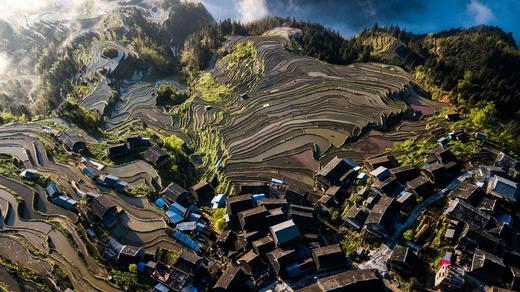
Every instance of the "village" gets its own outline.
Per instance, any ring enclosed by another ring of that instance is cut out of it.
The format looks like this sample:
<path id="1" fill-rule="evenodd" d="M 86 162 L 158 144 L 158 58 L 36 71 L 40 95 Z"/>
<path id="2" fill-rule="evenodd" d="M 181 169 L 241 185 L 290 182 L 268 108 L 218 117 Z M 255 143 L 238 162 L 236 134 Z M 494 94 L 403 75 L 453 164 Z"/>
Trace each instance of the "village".
<path id="1" fill-rule="evenodd" d="M 309 20 L 276 16 L 250 22 L 216 18 L 205 7 L 207 1 L 161 0 L 106 1 L 87 1 L 82 10 L 95 10 L 94 3 L 104 7 L 100 14 L 39 11 L 12 27 L 5 21 L 3 37 L 18 40 L 1 48 L 19 56 L 8 64 L 9 82 L 4 84 L 14 96 L 0 92 L 0 162 L 0 291 L 151 291 L 155 292 L 248 291 L 276 292 L 377 291 L 520 291 L 520 157 L 517 71 L 520 55 L 512 34 L 499 28 L 482 26 L 429 33 L 411 32 L 399 27 L 374 24 L 349 37 Z"/>
<path id="2" fill-rule="evenodd" d="M 410 282 L 410 275 L 427 274 L 427 265 L 435 272 L 435 279 L 422 278 L 435 289 L 446 291 L 474 287 L 499 287 L 516 290 L 520 288 L 517 214 L 515 209 L 520 193 L 517 182 L 520 177 L 520 162 L 490 146 L 489 150 L 460 161 L 446 146 L 445 140 L 466 140 L 469 135 L 486 142 L 481 133 L 466 133 L 462 130 L 454 130 L 441 137 L 433 152 L 426 154 L 421 168 L 410 165 L 401 165 L 393 155 L 388 153 L 358 162 L 345 158 L 334 157 L 314 175 L 317 190 L 302 190 L 284 183 L 281 179 L 274 178 L 268 183 L 242 184 L 232 197 L 215 192 L 219 180 L 201 181 L 187 189 L 174 182 L 165 187 L 154 200 L 154 208 L 161 212 L 167 225 L 161 230 L 184 248 L 175 255 L 175 261 L 163 262 L 159 251 L 145 250 L 142 246 L 123 243 L 133 222 L 125 209 L 104 192 L 110 190 L 124 194 L 130 191 L 128 183 L 116 176 L 105 172 L 103 163 L 84 157 L 79 160 L 77 168 L 101 190 L 97 193 L 77 191 L 76 195 L 66 193 L 53 181 L 45 189 L 50 202 L 76 213 L 91 242 L 100 250 L 103 262 L 118 269 L 135 269 L 137 273 L 156 283 L 153 291 L 195 291 L 204 290 L 225 291 L 291 288 L 300 291 L 364 290 L 375 291 L 401 289 Z M 158 168 L 168 160 L 167 153 L 147 137 L 131 136 L 117 144 L 108 144 L 106 154 L 113 158 L 133 154 Z M 74 156 L 84 151 L 86 142 L 64 131 L 58 138 Z M 33 169 L 26 169 L 19 175 L 34 181 L 40 175 Z M 221 230 L 217 230 L 213 211 L 221 210 Z"/>

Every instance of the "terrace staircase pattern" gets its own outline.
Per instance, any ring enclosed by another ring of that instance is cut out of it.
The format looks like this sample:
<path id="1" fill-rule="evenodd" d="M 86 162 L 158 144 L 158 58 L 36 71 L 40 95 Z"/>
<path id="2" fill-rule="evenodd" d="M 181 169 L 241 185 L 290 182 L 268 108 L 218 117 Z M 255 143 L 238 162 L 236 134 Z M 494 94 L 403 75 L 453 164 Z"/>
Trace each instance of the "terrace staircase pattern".
<path id="1" fill-rule="evenodd" d="M 346 66 L 330 65 L 310 57 L 297 54 L 286 49 L 288 40 L 278 36 L 235 37 L 224 47 L 231 51 L 238 43 L 253 42 L 257 57 L 263 65 L 263 73 L 252 81 L 250 78 L 241 79 L 227 69 L 227 65 L 222 59 L 218 60 L 211 74 L 220 82 L 230 85 L 235 90 L 229 100 L 212 105 L 198 98 L 191 104 L 189 120 L 183 122 L 193 129 L 202 129 L 206 127 L 217 127 L 227 154 L 222 170 L 225 179 L 233 184 L 270 180 L 275 177 L 297 186 L 308 187 L 313 185 L 313 173 L 330 159 L 327 154 L 348 147 L 347 143 L 360 136 L 366 128 L 380 128 L 385 126 L 388 119 L 409 112 L 410 108 L 406 97 L 413 94 L 411 76 L 399 67 L 373 63 L 358 63 Z M 240 97 L 246 93 L 248 98 Z"/>

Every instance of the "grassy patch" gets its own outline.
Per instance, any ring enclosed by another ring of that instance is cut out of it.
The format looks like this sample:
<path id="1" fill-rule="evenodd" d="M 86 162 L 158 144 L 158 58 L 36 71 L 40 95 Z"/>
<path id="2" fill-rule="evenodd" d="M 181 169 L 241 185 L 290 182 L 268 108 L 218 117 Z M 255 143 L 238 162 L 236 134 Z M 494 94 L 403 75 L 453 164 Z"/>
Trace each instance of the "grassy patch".
<path id="1" fill-rule="evenodd" d="M 193 87 L 200 92 L 201 99 L 207 102 L 214 103 L 222 103 L 228 101 L 233 89 L 229 86 L 225 84 L 218 82 L 210 73 L 206 72 L 201 74 L 195 82 Z"/>
<path id="2" fill-rule="evenodd" d="M 167 265 L 171 265 L 175 263 L 180 254 L 179 255 L 179 251 L 165 248 L 159 248 L 158 252 L 157 253 L 157 260 Z"/>
<path id="3" fill-rule="evenodd" d="M 150 192 L 150 187 L 145 183 L 143 183 L 133 187 L 126 190 L 127 195 L 134 197 L 146 197 L 148 196 Z"/>
<path id="4" fill-rule="evenodd" d="M 108 165 L 113 165 L 113 161 L 108 158 L 106 154 L 106 146 L 105 144 L 93 143 L 88 143 L 86 149 L 83 154 L 87 157 L 97 160 L 104 163 Z"/>
<path id="5" fill-rule="evenodd" d="M 353 231 L 355 232 L 351 232 L 341 241 L 341 245 L 344 251 L 346 256 L 349 256 L 356 251 L 356 249 L 360 246 L 362 246 L 363 240 L 363 238 L 360 232 L 357 232 Z"/>

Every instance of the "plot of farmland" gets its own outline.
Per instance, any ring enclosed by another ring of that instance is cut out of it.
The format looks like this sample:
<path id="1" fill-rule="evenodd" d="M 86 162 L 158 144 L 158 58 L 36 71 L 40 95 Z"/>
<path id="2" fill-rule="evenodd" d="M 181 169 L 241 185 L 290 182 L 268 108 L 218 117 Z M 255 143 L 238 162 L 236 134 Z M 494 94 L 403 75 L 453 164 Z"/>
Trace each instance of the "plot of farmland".
<path id="1" fill-rule="evenodd" d="M 236 44 L 252 44 L 256 51 L 251 60 L 245 60 L 228 64 L 229 56 L 220 57 L 211 73 L 218 82 L 233 88 L 233 93 L 223 99 L 215 101 L 203 97 L 190 105 L 192 128 L 217 127 L 227 154 L 222 170 L 225 178 L 233 184 L 254 181 L 267 181 L 274 177 L 296 184 L 313 184 L 312 175 L 324 161 L 316 161 L 315 157 L 325 158 L 328 154 L 346 148 L 349 142 L 360 137 L 366 127 L 376 128 L 386 126 L 387 119 L 404 113 L 411 109 L 409 99 L 413 98 L 416 105 L 422 101 L 413 90 L 410 77 L 405 71 L 398 67 L 372 63 L 358 63 L 346 66 L 340 66 L 323 63 L 313 58 L 296 54 L 285 49 L 285 38 L 273 36 L 235 38 L 226 45 L 226 51 L 230 52 L 243 47 Z M 374 139 L 382 149 L 386 146 Z"/>

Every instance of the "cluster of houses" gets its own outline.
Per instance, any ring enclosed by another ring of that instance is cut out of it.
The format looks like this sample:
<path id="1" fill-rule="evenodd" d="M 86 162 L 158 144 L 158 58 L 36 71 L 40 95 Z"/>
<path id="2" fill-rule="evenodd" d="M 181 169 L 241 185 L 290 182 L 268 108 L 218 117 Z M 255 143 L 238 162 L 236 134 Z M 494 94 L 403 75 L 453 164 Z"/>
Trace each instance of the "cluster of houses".
<path id="1" fill-rule="evenodd" d="M 407 216 L 419 202 L 424 200 L 452 185 L 461 170 L 461 164 L 452 152 L 443 148 L 437 148 L 427 156 L 424 165 L 420 168 L 409 165 L 398 166 L 396 160 L 390 154 L 366 160 L 366 168 L 371 170 L 369 174 L 372 179 L 372 185 L 363 188 L 357 193 L 356 200 L 343 217 L 346 224 L 354 230 L 363 232 L 366 239 L 384 242 L 394 230 L 395 220 Z"/>
<path id="2" fill-rule="evenodd" d="M 453 248 L 453 253 L 449 253 L 443 258 L 435 279 L 435 284 L 437 288 L 448 290 L 460 289 L 469 277 L 475 278 L 491 286 L 515 290 L 520 290 L 520 246 L 517 241 L 520 237 L 520 215 L 517 211 L 520 190 L 518 185 L 520 162 L 504 153 L 498 153 L 494 165 L 481 165 L 473 171 L 471 178 L 461 183 L 449 193 L 449 203 L 444 213 L 449 222 L 448 227 L 443 235 L 446 244 Z"/>
<path id="3" fill-rule="evenodd" d="M 70 210 L 78 206 L 78 201 L 75 200 L 71 198 L 66 194 L 60 190 L 57 184 L 53 182 L 48 185 L 45 190 L 49 198 L 53 203 L 66 209 Z"/>
<path id="4" fill-rule="evenodd" d="M 372 271 L 375 276 L 365 275 L 364 272 L 348 271 L 350 263 L 339 243 L 330 242 L 325 244 L 320 235 L 320 222 L 316 210 L 307 199 L 308 194 L 295 189 L 290 189 L 278 179 L 273 179 L 269 185 L 241 186 L 239 194 L 226 199 L 226 228 L 218 237 L 211 250 L 217 257 L 230 259 L 222 268 L 221 276 L 211 289 L 218 291 L 256 290 L 277 279 L 296 281 L 306 277 L 308 281 L 313 281 L 313 276 L 326 275 L 331 279 L 324 279 L 320 283 L 330 289 L 341 289 L 341 287 L 370 287 L 371 283 L 377 286 L 383 282 L 376 271 Z"/>
<path id="5" fill-rule="evenodd" d="M 128 186 L 128 183 L 122 180 L 118 177 L 113 175 L 108 175 L 102 172 L 100 169 L 103 169 L 103 165 L 98 164 L 90 160 L 84 158 L 79 162 L 79 167 L 83 174 L 88 177 L 94 182 L 99 185 L 111 188 L 119 192 L 124 193 Z"/>
<path id="6" fill-rule="evenodd" d="M 139 247 L 122 244 L 115 239 L 112 238 L 107 244 L 102 256 L 103 260 L 118 268 L 125 270 L 132 264 L 136 265 L 137 272 L 148 276 L 153 280 L 157 282 L 153 289 L 154 292 L 181 291 L 197 291 L 195 285 L 195 281 L 205 277 L 204 275 L 207 270 L 207 266 L 204 262 L 202 257 L 193 252 L 185 250 L 181 251 L 174 263 L 170 265 L 165 264 L 157 260 L 154 254 L 145 252 L 145 250 Z"/>
<path id="7" fill-rule="evenodd" d="M 348 159 L 334 158 L 315 174 L 316 185 L 322 195 L 311 203 L 308 193 L 290 188 L 275 178 L 268 184 L 253 184 L 239 186 L 237 195 L 229 197 L 215 193 L 216 182 L 202 181 L 187 190 L 175 183 L 170 184 L 160 192 L 154 204 L 164 211 L 166 221 L 172 225 L 170 236 L 188 247 L 174 264 L 169 266 L 157 261 L 140 248 L 121 244 L 114 239 L 110 240 L 103 255 L 106 261 L 122 267 L 135 263 L 139 272 L 147 274 L 158 283 L 154 291 L 193 291 L 200 281 L 201 274 L 211 274 L 210 280 L 203 280 L 205 287 L 217 291 L 255 290 L 277 279 L 292 281 L 307 279 L 301 291 L 382 291 L 386 288 L 377 269 L 353 270 L 350 260 L 337 242 L 324 240 L 321 231 L 323 217 L 333 209 L 341 208 L 348 196 L 352 199 L 349 208 L 340 216 L 345 226 L 362 235 L 364 241 L 372 243 L 395 243 L 399 238 L 400 226 L 426 199 L 447 197 L 448 203 L 441 218 L 446 224 L 441 244 L 451 250 L 442 256 L 435 279 L 435 288 L 443 290 L 459 290 L 478 280 L 492 286 L 520 291 L 520 213 L 516 211 L 519 203 L 520 162 L 504 153 L 499 153 L 493 165 L 481 165 L 470 171 L 464 171 L 462 162 L 447 148 L 449 141 L 464 139 L 464 130 L 455 130 L 438 140 L 438 147 L 425 156 L 425 163 L 420 167 L 399 164 L 393 156 L 386 154 L 367 159 L 362 166 Z M 169 156 L 149 139 L 135 136 L 108 147 L 107 156 L 112 159 L 131 153 L 141 153 L 144 159 L 156 167 L 164 166 Z M 387 269 L 406 277 L 414 274 L 420 248 L 409 242 L 405 245 L 396 245 L 384 262 Z M 116 224 L 119 207 L 107 196 L 89 194 L 91 213 L 108 229 Z M 80 165 L 82 172 L 98 184 L 123 192 L 128 185 L 115 176 L 105 174 L 91 161 L 83 159 Z M 199 207 L 226 208 L 225 229 L 220 234 L 215 232 Z M 54 203 L 68 209 L 76 207 L 77 202 L 62 193 L 54 182 L 45 189 Z M 65 132 L 59 138 L 72 152 L 80 152 L 86 145 Z M 475 139 L 486 140 L 482 135 L 476 134 Z"/>
<path id="8" fill-rule="evenodd" d="M 443 247 L 452 249 L 442 257 L 435 279 L 435 288 L 443 290 L 458 290 L 469 285 L 476 285 L 474 278 L 489 285 L 514 290 L 520 290 L 520 215 L 517 211 L 520 195 L 519 181 L 520 162 L 504 153 L 498 153 L 494 165 L 481 165 L 470 171 L 463 171 L 461 164 L 449 150 L 439 147 L 425 157 L 426 161 L 421 169 L 410 166 L 398 166 L 394 158 L 388 155 L 365 160 L 371 181 L 370 185 L 359 190 L 355 202 L 343 216 L 344 223 L 353 230 L 361 232 L 365 240 L 383 242 L 387 243 L 392 237 L 399 225 L 421 201 L 426 200 L 436 194 L 446 195 L 448 199 L 447 207 L 439 220 L 443 220 L 447 223 L 441 239 Z M 341 193 L 336 187 L 343 188 L 353 180 L 364 177 L 354 173 L 357 167 L 348 160 L 334 159 L 317 174 L 320 185 L 327 187 L 324 196 L 331 196 L 337 200 L 319 200 L 322 207 L 341 204 L 341 197 L 333 194 Z M 385 264 L 388 269 L 404 276 L 413 275 L 416 267 L 418 247 L 411 243 L 406 246 L 395 246 Z"/>
<path id="9" fill-rule="evenodd" d="M 106 152 L 107 157 L 112 160 L 127 156 L 133 154 L 137 153 L 141 155 L 144 160 L 148 162 L 152 165 L 156 167 L 160 167 L 164 165 L 169 161 L 169 157 L 165 151 L 161 149 L 158 145 L 154 145 L 149 138 L 142 137 L 138 135 L 134 135 L 126 138 L 118 143 L 112 144 L 107 147 Z"/>

